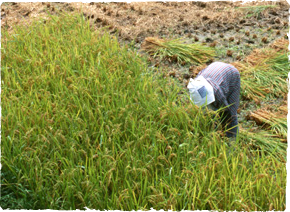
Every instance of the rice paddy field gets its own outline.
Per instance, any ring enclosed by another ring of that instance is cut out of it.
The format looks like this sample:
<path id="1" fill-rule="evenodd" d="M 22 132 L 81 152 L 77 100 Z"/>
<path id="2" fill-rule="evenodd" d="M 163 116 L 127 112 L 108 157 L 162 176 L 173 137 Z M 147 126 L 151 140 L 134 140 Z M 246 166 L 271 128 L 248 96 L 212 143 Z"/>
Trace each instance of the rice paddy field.
<path id="1" fill-rule="evenodd" d="M 286 211 L 287 105 L 288 39 L 285 35 L 288 29 L 287 13 L 282 9 L 288 3 L 282 2 L 254 2 L 243 5 L 238 2 L 215 2 L 125 3 L 2 3 L 1 8 L 1 183 L 0 205 L 2 209 L 45 209 L 68 210 L 83 209 L 112 210 L 166 210 L 271 211 Z M 236 143 L 230 146 L 215 112 L 198 108 L 190 100 L 186 87 L 188 80 L 213 61 L 222 61 L 233 64 L 241 73 L 241 90 L 239 116 L 239 133 Z M 187 13 L 195 16 L 195 21 L 189 20 Z M 206 11 L 213 11 L 211 16 L 202 15 Z M 166 16 L 169 9 L 173 12 Z"/>

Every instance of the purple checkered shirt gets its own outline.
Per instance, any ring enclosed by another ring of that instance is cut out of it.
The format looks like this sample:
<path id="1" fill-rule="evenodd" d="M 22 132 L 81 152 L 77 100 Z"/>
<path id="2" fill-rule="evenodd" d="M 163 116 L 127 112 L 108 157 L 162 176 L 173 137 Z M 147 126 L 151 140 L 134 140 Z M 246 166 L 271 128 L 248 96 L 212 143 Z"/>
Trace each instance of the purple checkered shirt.
<path id="1" fill-rule="evenodd" d="M 215 102 L 212 103 L 214 107 L 218 108 L 226 106 L 229 106 L 228 109 L 232 119 L 231 123 L 229 124 L 232 128 L 238 124 L 237 119 L 237 111 L 239 106 L 240 86 L 240 75 L 238 70 L 232 65 L 221 62 L 214 62 L 201 71 L 198 75 L 203 76 L 212 86 L 214 90 L 215 98 Z"/>

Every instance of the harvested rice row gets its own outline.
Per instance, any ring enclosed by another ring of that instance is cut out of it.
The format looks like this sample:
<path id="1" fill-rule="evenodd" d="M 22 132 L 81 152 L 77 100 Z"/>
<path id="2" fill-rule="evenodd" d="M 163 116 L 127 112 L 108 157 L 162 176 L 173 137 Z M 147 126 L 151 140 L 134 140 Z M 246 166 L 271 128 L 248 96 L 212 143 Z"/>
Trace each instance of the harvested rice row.
<path id="1" fill-rule="evenodd" d="M 261 109 L 254 112 L 250 112 L 252 113 L 247 117 L 250 119 L 254 120 L 257 124 L 258 125 L 262 125 L 265 129 L 269 129 L 283 139 L 283 141 L 286 141 L 287 135 L 287 121 L 286 117 L 277 116 L 277 115 L 267 110 L 266 110 Z"/>
<path id="2" fill-rule="evenodd" d="M 262 131 L 256 132 L 251 132 L 241 128 L 239 134 L 240 141 L 241 141 L 247 145 L 248 145 L 254 149 L 258 149 L 263 150 L 268 153 L 274 155 L 279 159 L 283 161 L 286 161 L 287 146 L 287 143 L 281 142 L 284 140 L 277 137 L 277 136 L 266 131 L 260 130 Z"/>
<path id="3" fill-rule="evenodd" d="M 247 57 L 241 62 L 237 62 L 231 63 L 241 72 L 241 91 L 242 97 L 249 100 L 253 100 L 257 102 L 266 97 L 270 97 L 274 98 L 284 96 L 287 92 L 287 85 L 286 80 L 289 68 L 288 59 L 286 52 L 289 44 L 289 41 L 285 39 L 279 39 L 269 46 L 271 49 L 256 49 Z"/>

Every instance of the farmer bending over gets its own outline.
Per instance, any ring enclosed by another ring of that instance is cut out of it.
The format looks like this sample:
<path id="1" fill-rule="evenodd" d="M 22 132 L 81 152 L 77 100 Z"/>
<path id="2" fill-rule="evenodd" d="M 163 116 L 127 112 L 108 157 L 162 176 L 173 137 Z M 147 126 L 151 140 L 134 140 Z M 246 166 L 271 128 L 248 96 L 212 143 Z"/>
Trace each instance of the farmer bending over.
<path id="1" fill-rule="evenodd" d="M 240 75 L 238 70 L 232 65 L 221 62 L 214 62 L 201 71 L 194 80 L 190 78 L 190 81 L 187 87 L 190 93 L 190 97 L 194 104 L 201 106 L 206 106 L 212 110 L 216 110 L 222 107 L 229 106 L 224 110 L 222 112 L 222 125 L 226 130 L 226 136 L 232 140 L 235 139 L 238 132 L 238 128 L 237 111 L 239 106 L 240 86 Z"/>

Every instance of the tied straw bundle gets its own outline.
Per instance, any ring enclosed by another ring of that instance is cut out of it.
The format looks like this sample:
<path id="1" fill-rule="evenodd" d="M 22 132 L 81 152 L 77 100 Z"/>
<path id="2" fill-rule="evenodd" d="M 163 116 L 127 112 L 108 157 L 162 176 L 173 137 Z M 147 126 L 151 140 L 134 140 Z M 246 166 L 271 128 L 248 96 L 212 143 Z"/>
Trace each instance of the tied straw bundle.
<path id="1" fill-rule="evenodd" d="M 170 62 L 187 63 L 202 64 L 208 61 L 215 56 L 215 52 L 213 48 L 209 47 L 199 44 L 195 43 L 191 44 L 187 44 L 181 43 L 180 39 L 170 40 L 161 39 L 153 37 L 147 37 L 143 43 L 141 47 L 149 54 L 155 58 L 155 57 L 159 56 L 161 60 L 165 58 L 169 60 Z"/>

